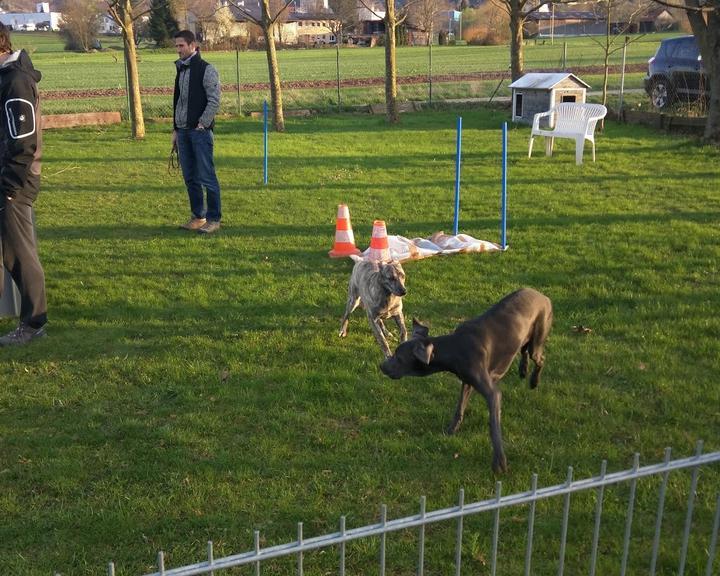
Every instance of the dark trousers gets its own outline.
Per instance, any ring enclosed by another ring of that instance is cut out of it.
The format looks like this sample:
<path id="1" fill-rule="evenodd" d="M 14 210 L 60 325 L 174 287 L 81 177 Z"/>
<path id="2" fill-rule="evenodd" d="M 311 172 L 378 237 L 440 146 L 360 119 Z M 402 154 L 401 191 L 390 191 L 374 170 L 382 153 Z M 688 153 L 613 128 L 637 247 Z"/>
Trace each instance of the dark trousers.
<path id="1" fill-rule="evenodd" d="M 214 138 L 212 130 L 176 129 L 178 157 L 184 178 L 189 198 L 191 211 L 194 217 L 215 221 L 221 221 L 221 206 L 220 189 L 215 170 L 213 158 Z M 205 202 L 203 187 L 207 194 L 207 204 Z"/>
<path id="2" fill-rule="evenodd" d="M 3 198 L 0 202 L 0 250 L 4 267 L 8 270 L 21 294 L 20 322 L 36 328 L 43 326 L 47 321 L 47 309 L 44 272 L 38 256 L 33 223 L 32 206 Z M 4 284 L 0 283 L 0 292 Z"/>

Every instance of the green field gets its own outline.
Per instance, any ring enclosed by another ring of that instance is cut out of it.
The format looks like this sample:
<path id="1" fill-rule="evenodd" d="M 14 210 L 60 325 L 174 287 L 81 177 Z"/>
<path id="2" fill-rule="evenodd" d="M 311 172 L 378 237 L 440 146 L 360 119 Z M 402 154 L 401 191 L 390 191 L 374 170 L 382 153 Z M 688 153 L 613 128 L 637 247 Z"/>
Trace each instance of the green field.
<path id="1" fill-rule="evenodd" d="M 40 88 L 45 91 L 110 88 L 125 89 L 125 75 L 121 44 L 116 36 L 103 39 L 104 51 L 87 54 L 64 52 L 57 36 L 51 33 L 18 33 L 13 37 L 16 45 L 32 52 L 35 66 L 45 74 Z M 433 50 L 433 76 L 509 70 L 509 46 L 435 46 Z M 206 56 L 217 68 L 226 87 L 223 109 L 227 113 L 238 113 L 238 104 L 233 84 L 249 85 L 267 82 L 266 54 L 261 51 L 236 52 L 219 50 Z M 567 68 L 595 65 L 602 63 L 602 51 L 594 38 L 567 38 L 566 44 L 529 41 L 525 48 L 525 69 L 561 69 L 564 51 Z M 279 50 L 278 57 L 282 80 L 288 82 L 324 80 L 335 81 L 338 76 L 337 56 L 335 49 L 311 49 L 307 50 Z M 339 74 L 342 81 L 367 78 L 381 78 L 384 73 L 384 48 L 343 48 L 340 52 Z M 171 87 L 174 80 L 174 50 L 160 50 L 144 47 L 138 52 L 141 87 Z M 498 81 L 436 81 L 433 88 L 434 99 L 489 97 L 497 89 Z M 127 110 L 126 98 L 85 98 L 76 100 L 46 100 L 44 110 L 50 113 L 99 110 Z M 286 89 L 287 108 L 331 108 L 337 106 L 337 90 L 331 87 L 323 89 Z M 428 51 L 426 47 L 399 47 L 397 57 L 399 76 L 428 76 Z M 383 102 L 383 89 L 381 85 L 368 88 L 342 87 L 340 102 L 346 106 Z M 628 46 L 627 64 L 645 63 L 654 53 L 663 34 L 645 35 Z M 249 90 L 246 85 L 241 92 L 241 108 L 257 110 L 269 96 L 267 90 Z M 147 116 L 170 116 L 169 97 L 144 96 Z M 410 100 L 425 100 L 429 98 L 428 84 L 401 87 L 400 98 Z M 626 75 L 625 89 L 641 89 L 644 72 Z M 601 76 L 582 76 L 596 91 L 601 89 Z M 509 74 L 496 94 L 509 97 Z M 610 88 L 616 90 L 620 88 L 620 74 L 612 74 Z M 621 64 L 621 51 L 613 54 L 612 65 Z"/>
<path id="2" fill-rule="evenodd" d="M 375 522 L 384 503 L 390 518 L 417 513 L 420 495 L 427 496 L 428 511 L 453 505 L 462 486 L 468 502 L 492 497 L 495 489 L 484 402 L 473 397 L 462 431 L 453 438 L 443 435 L 460 386 L 449 374 L 391 382 L 377 368 L 382 357 L 360 310 L 352 317 L 347 340 L 336 337 L 352 262 L 329 259 L 337 203 L 348 202 L 358 246 L 367 247 L 373 219 L 385 218 L 390 233 L 413 237 L 451 229 L 456 113 L 405 114 L 399 127 L 387 127 L 381 118 L 351 114 L 287 120 L 287 133 L 270 135 L 269 186 L 262 186 L 262 125 L 250 119 L 220 121 L 217 130 L 217 162 L 224 203 L 223 229 L 207 239 L 176 229 L 189 216 L 180 175 L 166 171 L 170 125 L 150 123 L 146 141 L 130 142 L 127 126 L 46 131 L 42 193 L 36 206 L 39 240 L 49 296 L 49 337 L 26 348 L 0 351 L 0 575 L 100 575 L 112 559 L 123 576 L 153 571 L 157 550 L 165 550 L 167 568 L 203 560 L 207 540 L 214 540 L 216 557 L 252 549 L 253 530 L 261 530 L 263 547 L 292 540 L 301 520 L 306 538 L 337 530 L 339 516 L 347 515 L 348 529 Z M 534 286 L 554 300 L 555 324 L 547 345 L 544 380 L 534 392 L 511 371 L 504 380 L 503 425 L 510 472 L 502 478 L 504 494 L 527 490 L 534 471 L 541 486 L 564 482 L 569 465 L 578 479 L 597 475 L 603 458 L 611 471 L 629 468 L 637 451 L 644 465 L 660 461 L 667 445 L 680 457 L 692 454 L 697 439 L 705 439 L 706 451 L 720 450 L 719 331 L 720 151 L 687 140 L 611 122 L 597 138 L 597 162 L 576 166 L 572 142 L 559 140 L 554 158 L 527 157 L 528 127 L 512 127 L 509 134 L 509 250 L 503 253 L 439 257 L 407 264 L 406 315 L 429 322 L 433 334 L 444 334 L 520 286 Z M 499 240 L 500 112 L 466 109 L 464 115 L 461 231 L 482 239 Z M 703 574 L 720 472 L 716 467 L 701 471 L 686 574 Z M 658 575 L 676 570 L 689 483 L 688 474 L 677 474 L 669 484 Z M 659 478 L 639 482 L 629 574 L 646 573 L 651 549 Z M 606 490 L 599 574 L 618 573 L 628 486 Z M 565 573 L 587 573 L 595 493 L 573 497 Z M 538 504 L 534 562 L 536 574 L 556 573 L 562 501 Z M 527 509 L 502 513 L 499 575 L 522 573 Z M 489 575 L 492 517 L 467 519 L 463 551 L 464 573 Z M 427 530 L 427 574 L 449 575 L 454 559 L 454 525 Z M 417 534 L 399 533 L 388 538 L 388 575 L 414 574 Z M 377 541 L 348 545 L 348 573 L 376 574 Z M 338 556 L 331 551 L 305 555 L 306 574 L 334 574 Z M 264 565 L 262 574 L 295 574 L 291 560 Z M 584 336 L 572 331 L 579 323 L 593 330 Z"/>

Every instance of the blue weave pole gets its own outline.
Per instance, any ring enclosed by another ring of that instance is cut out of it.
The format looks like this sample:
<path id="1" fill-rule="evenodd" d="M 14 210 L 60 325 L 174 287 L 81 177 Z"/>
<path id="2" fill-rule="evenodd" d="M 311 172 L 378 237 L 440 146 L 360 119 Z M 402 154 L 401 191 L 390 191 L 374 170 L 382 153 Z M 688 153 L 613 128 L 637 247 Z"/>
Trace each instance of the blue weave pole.
<path id="1" fill-rule="evenodd" d="M 507 224 L 507 144 L 507 122 L 504 122 L 502 128 L 502 163 L 501 206 L 501 246 L 504 251 L 507 247 L 507 232 L 506 228 Z"/>
<path id="2" fill-rule="evenodd" d="M 263 104 L 264 133 L 263 136 L 263 151 L 264 155 L 263 168 L 263 181 L 266 186 L 268 182 L 268 105 L 266 99 Z"/>
<path id="3" fill-rule="evenodd" d="M 456 151 L 456 164 L 455 193 L 454 218 L 453 231 L 454 236 L 458 234 L 460 201 L 460 179 L 461 157 L 462 135 L 462 117 L 458 117 L 457 122 Z"/>

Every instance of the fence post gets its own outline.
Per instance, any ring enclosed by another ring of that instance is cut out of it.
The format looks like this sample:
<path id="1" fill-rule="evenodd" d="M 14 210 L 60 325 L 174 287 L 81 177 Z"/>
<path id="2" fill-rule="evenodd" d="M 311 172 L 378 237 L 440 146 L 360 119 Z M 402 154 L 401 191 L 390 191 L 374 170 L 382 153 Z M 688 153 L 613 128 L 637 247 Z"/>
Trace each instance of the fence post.
<path id="1" fill-rule="evenodd" d="M 432 37 L 428 36 L 429 59 L 428 68 L 429 90 L 429 104 L 432 105 L 432 83 L 433 79 L 432 68 Z"/>
<path id="2" fill-rule="evenodd" d="M 339 576 L 345 576 L 345 557 L 346 547 L 344 538 L 346 531 L 346 517 L 341 515 L 340 522 L 340 534 L 343 539 L 340 545 L 340 557 Z"/>
<path id="3" fill-rule="evenodd" d="M 655 576 L 657 559 L 659 549 L 662 521 L 664 510 L 665 495 L 670 471 L 668 469 L 663 475 L 663 479 L 661 484 L 659 498 L 655 532 L 650 570 L 650 576 Z M 670 460 L 671 452 L 671 448 L 666 448 L 665 453 L 664 464 L 667 466 Z"/>
<path id="4" fill-rule="evenodd" d="M 257 529 L 254 532 L 254 547 L 255 555 L 258 556 L 260 555 L 260 533 Z M 255 575 L 260 576 L 260 561 L 259 558 L 255 564 Z"/>
<path id="5" fill-rule="evenodd" d="M 561 532 L 560 555 L 560 560 L 558 572 L 558 576 L 563 576 L 564 570 L 565 551 L 566 547 L 570 502 L 570 493 L 568 492 L 565 496 L 564 500 L 563 519 Z M 566 483 L 566 487 L 572 485 L 573 472 L 573 468 L 568 466 L 568 471 Z"/>
<path id="6" fill-rule="evenodd" d="M 301 547 L 303 543 L 303 523 L 298 521 L 297 530 L 297 543 L 298 547 Z M 303 576 L 303 555 L 302 551 L 298 551 L 298 556 L 297 563 L 298 561 L 297 572 L 298 576 Z"/>
<path id="7" fill-rule="evenodd" d="M 236 47 L 236 80 L 237 102 L 237 106 L 238 116 L 242 116 L 241 90 L 240 85 L 240 75 L 239 52 L 239 48 Z"/>
<path id="8" fill-rule="evenodd" d="M 461 572 L 462 543 L 463 531 L 463 518 L 462 513 L 458 518 L 456 541 L 455 573 L 456 576 L 460 576 Z M 458 500 L 458 507 L 461 513 L 464 508 L 464 489 L 460 489 Z"/>
<path id="9" fill-rule="evenodd" d="M 591 561 L 590 576 L 595 576 L 597 555 L 603 503 L 604 493 L 604 485 L 601 485 L 598 489 L 595 516 L 595 522 L 592 547 L 591 556 Z M 602 460 L 601 467 L 600 478 L 604 479 L 606 474 L 607 464 L 607 460 Z"/>
<path id="10" fill-rule="evenodd" d="M 424 560 L 425 538 L 425 525 L 424 523 L 420 525 L 419 538 L 419 549 L 418 572 L 418 576 L 423 576 L 424 572 Z M 425 520 L 426 512 L 426 497 L 421 495 L 420 502 L 420 517 Z"/>
<path id="11" fill-rule="evenodd" d="M 622 112 L 624 101 L 624 85 L 626 65 L 626 55 L 629 38 L 630 37 L 626 36 L 624 42 L 622 53 L 621 81 L 620 88 L 619 100 L 618 109 L 618 118 L 621 119 L 622 117 Z"/>
<path id="12" fill-rule="evenodd" d="M 695 492 L 697 488 L 697 484 L 699 468 L 695 467 L 692 472 L 691 483 L 688 499 L 687 511 L 684 534 L 682 546 L 678 576 L 683 576 L 684 574 L 688 545 L 690 534 L 694 504 Z M 696 457 L 699 458 L 702 453 L 703 447 L 703 441 L 701 440 L 697 442 L 696 449 Z"/>
<path id="13" fill-rule="evenodd" d="M 214 556 L 213 543 L 212 541 L 208 541 L 207 545 L 208 561 L 209 566 L 213 566 L 214 562 Z M 214 576 L 215 572 L 211 569 L 210 576 Z"/>
<path id="14" fill-rule="evenodd" d="M 633 461 L 633 478 L 631 482 L 628 506 L 628 510 L 626 514 L 626 523 L 620 576 L 625 576 L 626 572 L 629 554 L 629 548 L 632 525 L 636 490 L 637 484 L 637 478 L 636 474 L 639 467 L 639 453 L 635 453 Z"/>
<path id="15" fill-rule="evenodd" d="M 380 549 L 380 576 L 385 576 L 386 566 L 386 533 L 383 529 L 381 536 Z M 387 507 L 384 503 L 381 507 L 381 524 L 383 528 L 385 528 L 387 519 Z"/>
<path id="16" fill-rule="evenodd" d="M 531 494 L 533 498 L 531 502 L 528 520 L 528 533 L 525 557 L 525 576 L 530 576 L 533 539 L 534 531 L 534 524 L 536 504 L 536 499 L 538 475 L 535 472 L 532 477 L 531 488 Z"/>
<path id="17" fill-rule="evenodd" d="M 499 537 L 500 513 L 500 508 L 499 505 L 495 510 L 494 516 L 493 539 L 491 569 L 491 576 L 496 576 L 497 560 L 497 556 Z M 500 503 L 502 488 L 502 484 L 499 480 L 496 484 L 496 493 L 495 495 L 496 503 Z"/>
<path id="18" fill-rule="evenodd" d="M 336 37 L 336 63 L 337 85 L 337 100 L 338 112 L 341 112 L 341 88 L 340 65 L 340 39 Z"/>

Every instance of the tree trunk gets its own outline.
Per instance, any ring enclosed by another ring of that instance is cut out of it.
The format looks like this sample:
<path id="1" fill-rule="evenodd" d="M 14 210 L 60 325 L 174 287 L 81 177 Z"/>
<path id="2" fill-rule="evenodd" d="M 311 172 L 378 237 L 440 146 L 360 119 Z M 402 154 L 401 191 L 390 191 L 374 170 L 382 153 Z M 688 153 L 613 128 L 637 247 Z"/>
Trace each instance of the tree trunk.
<path id="1" fill-rule="evenodd" d="M 128 96 L 130 104 L 129 114 L 131 123 L 131 134 L 134 139 L 143 139 L 145 135 L 145 126 L 140 91 L 140 86 L 137 62 L 136 46 L 134 40 L 133 9 L 131 0 L 124 0 L 116 5 L 118 19 L 117 23 L 122 31 L 125 61 L 127 72 L 127 80 Z"/>
<path id="2" fill-rule="evenodd" d="M 611 43 L 610 39 L 611 35 L 611 24 L 610 22 L 611 18 L 610 1 L 605 2 L 607 7 L 606 16 L 606 29 L 604 51 L 603 81 L 602 94 L 602 104 L 607 106 L 607 94 L 609 74 L 609 69 L 610 49 Z M 603 125 L 604 119 L 601 125 Z"/>
<path id="3" fill-rule="evenodd" d="M 524 21 L 523 14 L 523 5 L 517 0 L 510 0 L 509 5 L 510 13 L 511 51 L 511 72 L 512 82 L 523 76 L 524 66 L 523 41 L 524 41 L 523 32 L 523 25 Z"/>
<path id="4" fill-rule="evenodd" d="M 270 8 L 268 0 L 261 1 L 262 13 L 261 27 L 265 38 L 271 99 L 273 127 L 276 132 L 284 132 L 285 130 L 281 83 L 274 36 L 274 24 L 270 15 Z"/>
<path id="5" fill-rule="evenodd" d="M 126 61 L 128 76 L 128 87 L 130 106 L 131 131 L 133 139 L 143 139 L 145 136 L 145 131 L 144 116 L 142 107 L 136 50 L 133 32 L 133 24 L 131 20 L 129 23 L 129 30 L 123 30 L 123 34 L 124 52 Z"/>
<path id="6" fill-rule="evenodd" d="M 388 123 L 395 124 L 399 122 L 399 116 L 397 98 L 397 78 L 396 55 L 396 40 L 395 36 L 396 22 L 394 0 L 386 0 L 385 33 L 385 86 L 386 108 L 386 116 Z"/>
<path id="7" fill-rule="evenodd" d="M 687 15 L 694 34 L 698 42 L 704 66 L 708 77 L 709 89 L 709 101 L 707 119 L 705 127 L 704 138 L 709 141 L 720 144 L 720 16 L 717 11 L 711 12 L 706 15 L 692 11 L 686 11 Z M 697 6 L 697 2 L 692 0 L 686 0 L 687 6 Z"/>

